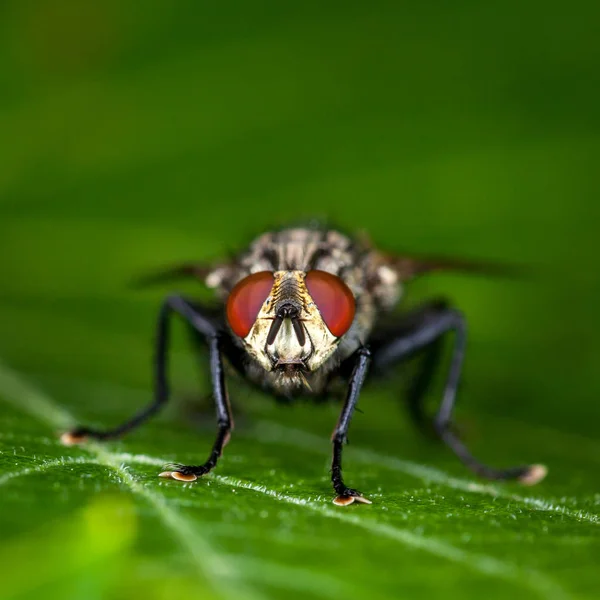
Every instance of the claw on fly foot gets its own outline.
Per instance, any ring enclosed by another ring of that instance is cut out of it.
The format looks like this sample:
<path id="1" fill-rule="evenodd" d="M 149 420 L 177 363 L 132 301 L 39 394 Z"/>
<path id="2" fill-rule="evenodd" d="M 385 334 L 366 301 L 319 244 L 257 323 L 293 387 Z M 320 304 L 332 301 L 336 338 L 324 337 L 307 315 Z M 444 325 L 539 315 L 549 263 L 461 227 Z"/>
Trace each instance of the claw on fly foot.
<path id="1" fill-rule="evenodd" d="M 87 441 L 88 437 L 86 435 L 78 434 L 71 432 L 64 432 L 60 437 L 60 441 L 63 445 L 68 446 L 72 446 L 81 444 Z"/>
<path id="2" fill-rule="evenodd" d="M 524 474 L 519 477 L 519 482 L 524 485 L 531 486 L 536 484 L 543 480 L 547 474 L 548 470 L 545 465 L 535 464 L 530 466 L 528 470 Z"/>
<path id="3" fill-rule="evenodd" d="M 333 503 L 339 506 L 348 506 L 355 502 L 366 504 L 373 504 L 370 500 L 365 497 L 361 495 L 340 495 L 333 500 Z"/>
<path id="4" fill-rule="evenodd" d="M 197 480 L 197 476 L 193 474 L 185 474 L 178 471 L 163 471 L 157 476 L 164 478 L 169 478 L 180 481 L 185 482 L 192 482 Z"/>

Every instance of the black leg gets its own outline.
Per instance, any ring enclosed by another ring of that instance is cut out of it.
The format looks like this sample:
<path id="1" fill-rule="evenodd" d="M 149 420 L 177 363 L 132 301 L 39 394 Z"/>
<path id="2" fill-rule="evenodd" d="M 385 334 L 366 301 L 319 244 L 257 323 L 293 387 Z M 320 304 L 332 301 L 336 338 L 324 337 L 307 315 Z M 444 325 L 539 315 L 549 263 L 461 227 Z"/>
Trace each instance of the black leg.
<path id="1" fill-rule="evenodd" d="M 535 484 L 544 477 L 546 470 L 542 465 L 526 465 L 503 469 L 496 469 L 483 464 L 472 456 L 464 444 L 452 429 L 451 419 L 462 369 L 466 343 L 466 323 L 462 313 L 439 303 L 427 304 L 411 316 L 410 326 L 394 339 L 378 346 L 373 353 L 374 367 L 380 370 L 386 369 L 393 364 L 407 359 L 426 347 L 437 344 L 446 333 L 454 332 L 454 348 L 441 404 L 433 424 L 435 432 L 453 451 L 464 464 L 477 474 L 483 477 L 494 480 L 517 479 L 526 484 Z M 422 416 L 422 409 L 418 408 L 420 419 Z M 413 398 L 413 403 L 420 399 Z"/>
<path id="2" fill-rule="evenodd" d="M 414 378 L 410 383 L 407 392 L 407 403 L 409 415 L 417 427 L 424 433 L 430 435 L 434 435 L 433 421 L 426 412 L 425 407 L 425 400 L 432 383 L 434 374 L 440 362 L 443 348 L 443 338 L 440 337 L 428 346 L 424 348 L 422 361 Z"/>
<path id="3" fill-rule="evenodd" d="M 354 355 L 355 365 L 349 380 L 349 385 L 346 399 L 338 422 L 332 436 L 333 448 L 332 473 L 332 483 L 337 496 L 334 500 L 335 504 L 342 506 L 349 505 L 355 501 L 370 504 L 369 500 L 364 497 L 360 492 L 345 485 L 342 476 L 342 453 L 343 445 L 346 441 L 351 419 L 357 403 L 362 386 L 366 378 L 371 357 L 370 351 L 363 346 Z"/>
<path id="4" fill-rule="evenodd" d="M 431 386 L 435 372 L 439 365 L 442 355 L 444 339 L 440 337 L 429 344 L 419 348 L 406 358 L 418 357 L 419 361 L 415 374 L 408 384 L 405 398 L 409 416 L 415 425 L 422 433 L 439 439 L 433 427 L 433 420 L 427 413 L 425 409 L 425 401 Z M 384 347 L 389 346 L 391 340 L 402 338 L 413 333 L 415 329 L 421 326 L 426 319 L 438 314 L 441 309 L 449 307 L 447 301 L 443 299 L 427 302 L 429 303 L 405 314 L 395 323 L 388 323 L 373 334 L 370 344 L 374 357 L 379 360 L 373 365 L 375 370 L 385 371 L 389 365 L 388 359 L 379 352 Z"/>
<path id="5" fill-rule="evenodd" d="M 168 367 L 168 348 L 170 337 L 170 318 L 173 313 L 179 314 L 201 335 L 206 339 L 209 351 L 210 370 L 217 415 L 218 430 L 216 440 L 209 458 L 203 465 L 195 466 L 171 465 L 172 470 L 161 475 L 189 481 L 208 472 L 215 466 L 224 446 L 228 440 L 232 422 L 225 384 L 222 358 L 223 344 L 219 330 L 211 320 L 206 317 L 187 300 L 179 296 L 170 296 L 165 301 L 159 314 L 154 362 L 155 372 L 155 393 L 153 402 L 125 423 L 112 429 L 102 431 L 80 427 L 62 437 L 66 443 L 75 443 L 90 438 L 102 440 L 116 438 L 136 428 L 163 407 L 169 396 L 169 388 L 167 375 Z"/>

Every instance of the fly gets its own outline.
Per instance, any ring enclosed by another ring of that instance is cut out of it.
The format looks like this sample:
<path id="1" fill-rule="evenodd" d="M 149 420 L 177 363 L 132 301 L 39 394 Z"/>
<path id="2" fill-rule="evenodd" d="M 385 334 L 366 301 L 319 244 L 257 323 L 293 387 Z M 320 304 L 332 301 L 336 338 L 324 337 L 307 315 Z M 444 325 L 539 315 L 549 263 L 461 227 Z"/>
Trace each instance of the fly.
<path id="1" fill-rule="evenodd" d="M 346 485 L 342 475 L 342 451 L 362 387 L 370 376 L 389 370 L 417 354 L 424 354 L 423 366 L 408 394 L 408 403 L 413 420 L 422 427 L 432 425 L 437 436 L 476 474 L 491 480 L 515 479 L 531 486 L 547 474 L 544 465 L 527 465 L 501 469 L 489 467 L 473 457 L 452 426 L 452 416 L 465 353 L 466 323 L 464 315 L 445 301 L 430 301 L 401 316 L 392 312 L 402 297 L 406 282 L 421 274 L 438 270 L 495 271 L 492 266 L 466 262 L 390 255 L 333 230 L 292 228 L 263 234 L 233 261 L 212 266 L 193 263 L 177 266 L 145 279 L 145 283 L 165 282 L 181 276 L 194 277 L 216 292 L 221 307 L 218 313 L 181 295 L 166 296 L 159 313 L 155 352 L 154 401 L 121 426 L 101 431 L 82 426 L 62 435 L 63 443 L 74 444 L 90 439 L 115 439 L 139 426 L 163 407 L 169 398 L 167 367 L 170 320 L 174 314 L 186 321 L 199 344 L 208 347 L 213 396 L 217 410 L 217 436 L 208 459 L 200 465 L 173 464 L 159 476 L 189 482 L 214 469 L 234 426 L 226 386 L 226 371 L 229 365 L 252 383 L 278 396 L 325 395 L 334 379 L 344 379 L 347 384 L 346 398 L 332 436 L 333 453 L 331 479 L 336 496 L 333 502 L 344 507 L 354 502 L 371 503 L 361 492 Z M 424 413 L 423 400 L 437 362 L 441 344 L 450 333 L 453 339 L 453 352 L 440 407 L 433 419 Z"/>

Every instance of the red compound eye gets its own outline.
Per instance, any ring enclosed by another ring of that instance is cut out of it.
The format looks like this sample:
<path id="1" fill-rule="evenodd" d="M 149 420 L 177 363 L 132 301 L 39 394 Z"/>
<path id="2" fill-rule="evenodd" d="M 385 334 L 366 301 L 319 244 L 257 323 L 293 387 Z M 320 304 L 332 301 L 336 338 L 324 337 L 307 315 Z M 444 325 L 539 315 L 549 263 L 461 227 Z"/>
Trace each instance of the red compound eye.
<path id="1" fill-rule="evenodd" d="M 352 323 L 355 313 L 355 300 L 351 291 L 341 278 L 326 272 L 318 270 L 313 270 L 306 273 L 305 284 L 321 315 L 332 335 L 339 337 L 348 331 Z"/>
<path id="2" fill-rule="evenodd" d="M 227 319 L 234 333 L 238 336 L 244 338 L 248 335 L 260 311 L 262 306 L 272 290 L 274 279 L 272 272 L 268 271 L 262 271 L 248 276 L 236 284 L 229 296 L 227 302 L 226 311 Z"/>

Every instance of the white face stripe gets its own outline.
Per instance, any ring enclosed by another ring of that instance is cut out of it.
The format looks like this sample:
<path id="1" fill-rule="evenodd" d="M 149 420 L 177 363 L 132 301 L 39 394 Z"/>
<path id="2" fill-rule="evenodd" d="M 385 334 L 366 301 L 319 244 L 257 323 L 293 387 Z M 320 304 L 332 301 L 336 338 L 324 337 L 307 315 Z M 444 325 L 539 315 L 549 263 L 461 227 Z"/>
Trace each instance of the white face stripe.
<path id="1" fill-rule="evenodd" d="M 297 361 L 303 361 L 312 353 L 312 343 L 309 336 L 305 336 L 305 344 L 301 346 L 290 319 L 284 319 L 281 327 L 275 339 L 273 344 L 268 346 L 267 352 L 273 357 L 277 357 L 283 363 L 293 363 Z"/>

